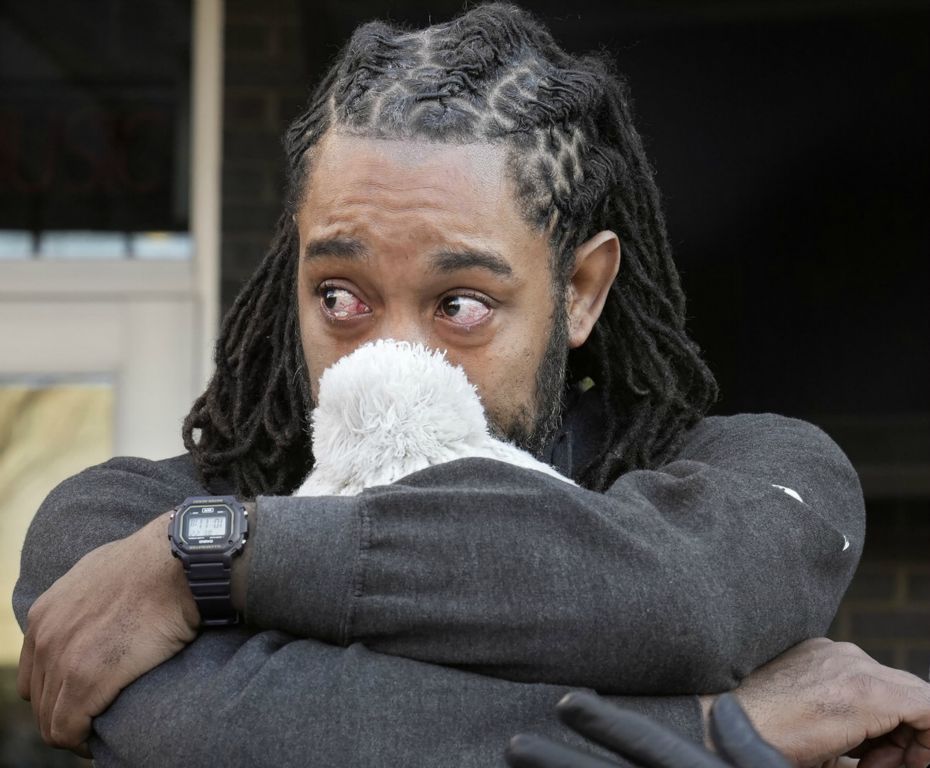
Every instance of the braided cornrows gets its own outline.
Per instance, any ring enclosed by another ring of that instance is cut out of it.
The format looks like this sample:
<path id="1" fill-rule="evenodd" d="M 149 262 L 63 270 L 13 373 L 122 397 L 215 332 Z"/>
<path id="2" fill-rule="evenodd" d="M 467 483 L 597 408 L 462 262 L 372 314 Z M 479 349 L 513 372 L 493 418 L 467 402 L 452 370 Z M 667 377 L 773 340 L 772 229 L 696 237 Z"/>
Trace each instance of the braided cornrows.
<path id="1" fill-rule="evenodd" d="M 624 469 L 654 467 L 674 451 L 684 430 L 698 420 L 716 399 L 716 383 L 685 330 L 685 300 L 672 258 L 654 176 L 633 123 L 631 103 L 625 84 L 604 56 L 572 57 L 558 47 L 547 30 L 527 13 L 511 5 L 483 5 L 448 23 L 409 33 L 376 21 L 359 28 L 314 93 L 306 112 L 292 123 L 284 140 L 289 176 L 288 212 L 297 209 L 309 172 L 313 149 L 330 128 L 362 136 L 451 142 L 493 142 L 508 147 L 510 173 L 527 222 L 550 237 L 555 295 L 562 295 L 576 247 L 601 229 L 613 229 L 621 238 L 623 257 L 620 276 L 611 288 L 606 307 L 587 344 L 569 355 L 570 376 L 594 378 L 607 417 L 598 459 L 575 478 L 592 488 L 603 489 Z M 185 443 L 205 478 L 228 475 L 243 495 L 290 492 L 312 464 L 305 434 L 306 375 L 296 330 L 296 232 L 290 215 L 283 215 L 271 249 L 225 319 L 217 347 L 217 371 L 206 392 L 198 399 L 184 425 Z"/>

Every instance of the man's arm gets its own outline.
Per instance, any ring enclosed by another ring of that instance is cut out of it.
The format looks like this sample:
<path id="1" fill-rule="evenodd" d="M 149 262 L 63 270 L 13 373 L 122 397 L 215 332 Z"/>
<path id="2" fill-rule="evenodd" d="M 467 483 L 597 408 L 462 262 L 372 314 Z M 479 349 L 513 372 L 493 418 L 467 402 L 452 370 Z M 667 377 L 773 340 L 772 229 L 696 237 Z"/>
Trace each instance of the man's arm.
<path id="1" fill-rule="evenodd" d="M 203 492 L 185 461 L 153 462 L 119 458 L 86 471 L 62 484 L 46 499 L 32 525 L 24 547 L 21 574 L 14 593 L 14 612 L 27 635 L 21 667 L 21 691 L 33 698 L 45 739 L 58 746 L 77 747 L 86 737 L 91 718 L 107 710 L 96 722 L 101 737 L 92 743 L 101 765 L 169 765 L 171 759 L 202 754 L 206 746 L 231 764 L 266 738 L 278 746 L 267 754 L 291 754 L 281 765 L 305 764 L 308 745 L 330 739 L 338 753 L 361 755 L 355 764 L 376 763 L 367 751 L 411 750 L 425 756 L 418 764 L 435 765 L 429 758 L 451 744 L 446 764 L 459 765 L 456 752 L 464 739 L 479 765 L 500 753 L 513 729 L 545 720 L 564 688 L 519 684 L 371 652 L 359 644 L 344 649 L 271 632 L 258 633 L 238 652 L 250 633 L 246 630 L 207 630 L 174 659 L 170 658 L 190 640 L 192 600 L 184 584 L 179 562 L 168 555 L 165 513 L 152 520 L 151 509 L 165 509 L 178 498 Z M 630 699 L 628 705 L 665 720 L 682 732 L 700 739 L 701 715 L 696 697 Z M 367 730 L 338 731 L 345 714 L 356 711 L 391 721 L 400 734 L 379 736 L 385 744 L 358 740 Z M 44 674 L 30 675 L 25 668 L 44 657 Z M 168 603 L 169 621 L 151 612 Z M 184 597 L 173 605 L 161 595 L 175 592 Z M 58 679 L 49 686 L 48 671 Z"/>
<path id="2" fill-rule="evenodd" d="M 690 434 L 676 460 L 659 470 L 627 472 L 603 495 L 535 473 L 488 460 L 470 459 L 439 466 L 352 498 L 259 497 L 250 557 L 237 567 L 248 584 L 246 611 L 251 623 L 341 645 L 362 641 L 373 650 L 521 681 L 596 687 L 605 693 L 674 694 L 730 690 L 750 671 L 801 640 L 825 633 L 858 560 L 864 533 L 864 511 L 858 478 L 841 450 L 815 426 L 781 416 L 744 416 L 707 420 Z"/>
<path id="3" fill-rule="evenodd" d="M 504 766 L 504 748 L 517 732 L 528 731 L 610 757 L 610 765 L 630 763 L 587 742 L 559 723 L 552 710 L 568 689 L 549 685 L 516 683 L 370 652 L 360 643 L 344 649 L 267 631 L 250 637 L 245 630 L 213 631 L 129 687 L 106 713 L 95 721 L 94 756 L 101 768 L 224 765 L 275 766 L 419 766 L 461 768 Z M 878 664 L 853 646 L 818 639 L 801 645 L 782 657 L 737 694 L 763 736 L 790 757 L 792 765 L 818 765 L 858 747 L 875 750 L 884 735 L 899 759 L 906 750 L 908 767 L 924 768 L 930 755 L 920 742 L 930 736 L 930 686 L 914 677 Z M 607 697 L 606 702 L 655 719 L 698 748 L 704 728 L 694 697 L 668 698 Z M 641 756 L 627 751 L 627 759 Z"/>
<path id="4" fill-rule="evenodd" d="M 479 734 L 528 729 L 551 734 L 541 702 L 562 693 L 558 686 L 520 684 L 370 652 L 358 643 L 345 650 L 312 641 L 294 641 L 281 633 L 263 632 L 250 639 L 250 654 L 237 653 L 245 638 L 239 631 L 209 630 L 176 657 L 133 683 L 97 723 L 104 740 L 93 742 L 103 765 L 162 764 L 173 755 L 199 755 L 207 746 L 211 755 L 277 755 L 288 745 L 296 745 L 297 759 L 303 761 L 317 738 L 341 755 L 400 754 L 399 750 L 428 756 L 421 764 L 437 764 L 433 757 L 451 746 L 447 764 L 460 766 L 456 738 L 479 744 L 482 757 L 497 747 Z M 70 567 L 74 545 L 92 548 L 114 532 L 130 530 L 149 515 L 147 508 L 168 506 L 163 500 L 198 492 L 182 461 L 152 465 L 146 462 L 118 461 L 86 473 L 57 490 L 43 506 L 24 549 L 23 571 L 13 600 L 21 625 L 36 596 L 45 591 L 58 569 Z M 81 579 L 75 567 L 56 584 L 69 596 L 68 581 L 76 578 L 83 590 L 99 590 L 108 576 L 129 586 L 150 570 L 136 556 L 113 560 L 107 547 L 98 547 L 78 565 L 96 562 L 98 578 Z M 665 720 L 693 738 L 700 739 L 701 721 L 696 697 L 668 698 L 623 698 L 622 704 Z M 160 520 L 111 546 L 133 546 L 151 533 L 153 543 L 165 535 Z M 779 692 L 788 704 L 797 703 L 802 686 L 792 684 L 770 692 L 763 683 L 760 696 L 768 705 Z M 350 732 L 338 730 L 343 717 L 357 709 L 379 729 L 377 739 L 356 719 Z M 393 727 L 400 735 L 383 745 L 378 743 Z M 127 626 L 110 627 L 108 634 L 119 636 Z M 254 744 L 265 733 L 264 752 Z M 317 696 L 296 708 L 301 696 Z M 89 612 L 103 601 L 91 601 L 86 607 Z M 824 692 L 816 686 L 806 686 L 807 692 Z M 896 693 L 885 698 L 892 702 L 902 699 Z M 160 680 L 167 688 L 150 688 Z M 315 649 L 309 656 L 301 649 Z"/>
<path id="5" fill-rule="evenodd" d="M 252 636 L 244 629 L 208 630 L 178 654 L 137 679 L 96 722 L 98 737 L 92 741 L 95 757 L 102 766 L 200 764 L 304 765 L 310 756 L 321 764 L 498 765 L 499 743 L 511 728 L 558 736 L 552 720 L 545 717 L 545 705 L 566 690 L 557 686 L 517 683 L 371 652 L 359 643 L 344 649 L 269 631 Z M 930 686 L 907 674 L 881 667 L 853 647 L 822 641 L 794 649 L 744 680 L 738 692 L 750 712 L 760 716 L 764 735 L 776 744 L 787 744 L 802 765 L 843 753 L 863 739 L 890 733 L 900 752 L 911 738 L 926 738 L 930 728 Z M 109 566 L 125 579 L 137 561 L 118 551 L 115 543 L 93 550 L 39 599 L 43 600 L 74 578 L 79 586 L 64 591 L 84 604 L 83 621 L 73 626 L 76 634 L 100 611 L 107 611 L 111 601 L 104 591 L 88 602 L 85 597 L 106 586 L 102 578 L 92 578 Z M 661 719 L 692 740 L 701 740 L 702 722 L 697 697 L 612 698 L 618 704 Z M 131 622 L 113 621 L 106 628 L 104 647 L 89 646 L 77 660 L 82 663 L 104 655 L 105 667 L 119 666 L 145 655 L 145 646 L 158 639 L 147 625 L 140 635 Z M 59 700 L 54 712 L 66 721 L 52 742 L 60 746 L 78 746 L 88 733 L 69 733 L 70 723 L 83 718 L 108 681 L 109 667 L 98 677 L 91 675 L 88 691 L 71 701 Z M 125 540 L 132 545 L 164 527 L 150 525 Z M 127 589 L 141 595 L 158 584 L 128 582 Z"/>
<path id="6" fill-rule="evenodd" d="M 569 689 L 552 685 L 516 683 L 372 652 L 359 643 L 343 648 L 267 630 L 249 637 L 247 630 L 207 631 L 189 647 L 124 690 L 112 707 L 94 721 L 95 736 L 90 742 L 96 763 L 103 768 L 122 766 L 162 768 L 209 765 L 292 766 L 422 766 L 432 768 L 487 768 L 504 765 L 503 754 L 510 737 L 523 728 L 581 744 L 553 715 L 553 706 Z M 657 699 L 624 698 L 620 703 L 661 719 L 692 740 L 701 739 L 701 713 L 695 697 Z"/>
<path id="7" fill-rule="evenodd" d="M 708 419 L 690 434 L 677 460 L 658 471 L 627 473 L 605 494 L 586 491 L 536 473 L 485 460 L 464 460 L 425 471 L 353 498 L 260 498 L 249 552 L 247 617 L 255 624 L 344 646 L 361 639 L 372 649 L 517 680 L 597 687 L 603 692 L 675 694 L 731 689 L 747 672 L 798 641 L 825 632 L 862 549 L 863 510 L 858 481 L 843 453 L 814 426 L 776 416 Z M 83 473 L 51 494 L 35 519 L 22 557 L 33 578 L 17 587 L 18 599 L 34 599 L 93 546 L 131 532 L 186 495 L 204 492 L 180 460 L 160 464 L 123 458 Z M 162 556 L 167 556 L 167 541 L 154 540 Z"/>

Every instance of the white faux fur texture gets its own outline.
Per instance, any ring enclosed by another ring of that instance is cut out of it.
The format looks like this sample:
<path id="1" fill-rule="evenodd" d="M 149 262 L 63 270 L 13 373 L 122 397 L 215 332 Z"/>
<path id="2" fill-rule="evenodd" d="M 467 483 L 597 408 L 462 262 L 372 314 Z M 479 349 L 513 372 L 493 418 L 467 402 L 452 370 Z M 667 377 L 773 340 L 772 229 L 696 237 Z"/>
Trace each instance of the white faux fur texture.
<path id="1" fill-rule="evenodd" d="M 441 351 L 430 350 L 422 345 L 382 339 L 360 347 L 328 368 L 321 376 L 318 407 L 312 412 L 314 468 L 294 496 L 354 495 L 371 486 L 388 484 L 426 467 L 466 457 L 484 457 L 543 472 L 569 483 L 573 482 L 528 453 L 490 436 L 479 396 L 460 366 L 452 366 Z"/>

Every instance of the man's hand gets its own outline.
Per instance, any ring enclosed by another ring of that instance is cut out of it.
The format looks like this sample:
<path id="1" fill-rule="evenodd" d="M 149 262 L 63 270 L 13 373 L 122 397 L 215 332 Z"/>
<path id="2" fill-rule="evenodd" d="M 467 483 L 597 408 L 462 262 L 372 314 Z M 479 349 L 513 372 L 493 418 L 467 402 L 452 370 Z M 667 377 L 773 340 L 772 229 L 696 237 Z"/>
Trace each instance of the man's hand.
<path id="1" fill-rule="evenodd" d="M 125 686 L 175 654 L 196 637 L 200 617 L 184 577 L 182 566 L 171 554 L 166 535 L 168 518 L 165 514 L 127 538 L 102 546 L 86 555 L 34 602 L 27 616 L 27 629 L 21 654 L 17 680 L 18 695 L 31 701 L 43 739 L 52 746 L 67 748 L 88 756 L 84 743 L 89 735 L 92 718 L 105 710 Z"/>
<path id="2" fill-rule="evenodd" d="M 879 664 L 854 645 L 821 639 L 803 642 L 750 675 L 733 694 L 702 697 L 705 714 L 709 713 L 710 735 L 705 749 L 641 715 L 619 709 L 589 693 L 571 693 L 557 707 L 560 718 L 573 730 L 644 768 L 780 768 L 788 757 L 791 765 L 836 767 L 853 763 L 842 756 L 861 757 L 858 768 L 927 768 L 930 758 L 930 714 L 930 685 L 914 676 Z M 608 768 L 613 762 L 546 739 L 523 735 L 513 738 L 506 759 L 513 768 Z M 752 721 L 745 718 L 737 697 Z"/>
<path id="3" fill-rule="evenodd" d="M 575 692 L 565 696 L 556 708 L 560 719 L 576 732 L 642 768 L 791 768 L 787 760 L 757 734 L 733 694 L 719 696 L 711 712 L 711 729 L 713 745 L 721 757 L 641 714 L 621 709 L 590 693 Z M 510 768 L 607 768 L 616 764 L 593 755 L 543 738 L 521 735 L 513 739 L 505 754 Z"/>
<path id="4" fill-rule="evenodd" d="M 926 768 L 930 763 L 930 684 L 909 673 L 881 665 L 855 645 L 817 639 L 803 642 L 752 673 L 734 691 L 760 734 L 798 766 L 817 766 L 843 755 L 861 757 L 860 768 Z M 701 697 L 705 712 L 716 697 Z"/>

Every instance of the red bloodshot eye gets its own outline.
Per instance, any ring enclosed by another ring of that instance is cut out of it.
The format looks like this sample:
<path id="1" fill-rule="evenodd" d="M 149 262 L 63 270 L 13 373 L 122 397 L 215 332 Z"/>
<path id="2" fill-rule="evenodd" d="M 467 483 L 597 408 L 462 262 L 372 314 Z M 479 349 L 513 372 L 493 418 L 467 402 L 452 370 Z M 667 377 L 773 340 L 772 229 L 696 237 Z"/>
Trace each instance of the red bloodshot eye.
<path id="1" fill-rule="evenodd" d="M 337 320 L 347 319 L 368 313 L 370 309 L 350 291 L 343 288 L 329 286 L 321 288 L 321 306 L 325 314 Z"/>
<path id="2" fill-rule="evenodd" d="M 464 295 L 452 295 L 441 300 L 439 309 L 444 318 L 457 325 L 470 326 L 480 322 L 491 313 L 491 309 L 484 302 L 476 298 Z"/>

